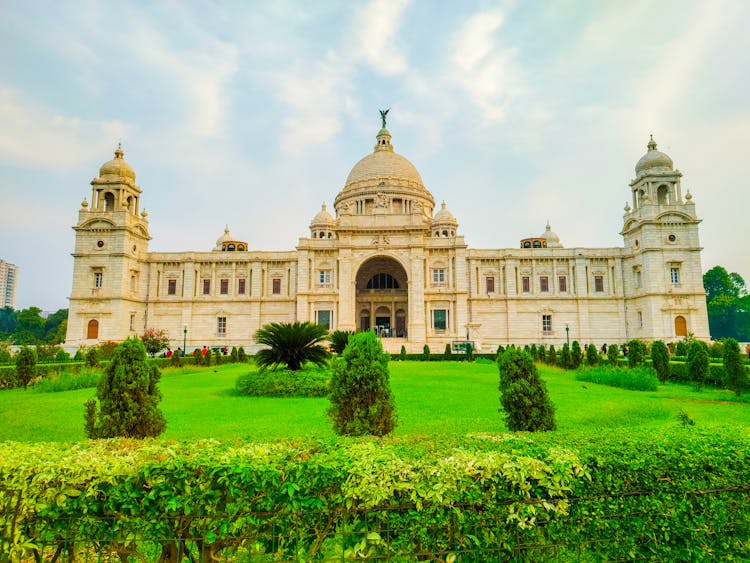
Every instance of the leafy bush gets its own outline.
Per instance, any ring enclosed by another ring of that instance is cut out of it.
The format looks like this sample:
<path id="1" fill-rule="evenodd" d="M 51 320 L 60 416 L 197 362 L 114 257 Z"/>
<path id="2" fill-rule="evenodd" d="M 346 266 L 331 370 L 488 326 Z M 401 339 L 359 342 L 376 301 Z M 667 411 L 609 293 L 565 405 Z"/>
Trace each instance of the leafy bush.
<path id="1" fill-rule="evenodd" d="M 611 344 L 607 349 L 607 355 L 608 361 L 611 367 L 617 367 L 619 358 L 619 347 L 615 344 Z"/>
<path id="2" fill-rule="evenodd" d="M 352 335 L 349 340 L 349 344 L 341 356 L 334 361 L 330 386 L 331 392 L 330 397 L 331 405 L 328 412 L 333 421 L 334 432 L 343 435 L 355 435 L 372 434 L 380 437 L 388 434 L 396 427 L 396 410 L 390 387 L 388 365 L 388 354 L 384 353 L 379 339 L 371 331 Z"/>
<path id="3" fill-rule="evenodd" d="M 571 353 L 569 345 L 567 343 L 563 344 L 560 356 L 560 367 L 567 369 L 572 369 L 572 364 Z"/>
<path id="4" fill-rule="evenodd" d="M 709 367 L 709 359 L 707 347 L 703 342 L 693 340 L 688 347 L 687 364 L 687 368 L 690 379 L 695 385 L 696 390 L 700 391 L 705 382 Z"/>
<path id="5" fill-rule="evenodd" d="M 467 342 L 465 346 L 465 361 L 469 362 L 473 361 L 474 357 L 474 350 L 473 345 L 471 342 Z"/>
<path id="6" fill-rule="evenodd" d="M 546 363 L 552 366 L 556 366 L 558 362 L 557 355 L 554 345 L 550 345 L 550 347 L 546 355 Z"/>
<path id="7" fill-rule="evenodd" d="M 156 365 L 147 363 L 145 346 L 136 338 L 126 340 L 115 349 L 112 359 L 98 385 L 97 396 L 99 403 L 98 414 L 96 401 L 92 399 L 85 404 L 85 429 L 89 438 L 110 438 L 119 436 L 137 438 L 154 437 L 162 433 L 166 425 L 164 416 L 157 406 L 162 397 L 157 385 L 161 375 Z"/>
<path id="8" fill-rule="evenodd" d="M 33 391 L 41 393 L 60 392 L 89 388 L 96 388 L 100 379 L 101 371 L 86 367 L 78 373 L 73 373 L 66 371 L 40 379 L 32 388 Z"/>
<path id="9" fill-rule="evenodd" d="M 63 349 L 59 348 L 55 355 L 54 360 L 59 363 L 66 362 L 70 361 L 71 359 L 70 354 Z"/>
<path id="10" fill-rule="evenodd" d="M 451 343 L 446 343 L 443 356 L 444 356 L 444 360 L 450 361 L 453 360 L 453 355 L 452 348 L 450 344 Z"/>
<path id="11" fill-rule="evenodd" d="M 347 331 L 337 330 L 332 333 L 330 343 L 331 341 L 331 347 L 336 354 L 341 354 L 345 348 L 348 342 L 349 337 L 354 331 Z"/>
<path id="12" fill-rule="evenodd" d="M 747 369 L 744 364 L 741 354 L 738 342 L 731 338 L 724 341 L 723 352 L 723 357 L 724 367 L 726 371 L 726 383 L 728 388 L 734 391 L 738 397 L 747 386 Z"/>
<path id="13" fill-rule="evenodd" d="M 498 358 L 500 401 L 505 413 L 505 422 L 510 431 L 544 431 L 555 430 L 554 407 L 549 398 L 545 384 L 539 376 L 536 366 L 528 353 L 519 351 L 515 349 L 508 349 Z"/>
<path id="14" fill-rule="evenodd" d="M 577 380 L 621 388 L 628 390 L 649 391 L 656 391 L 658 388 L 658 380 L 653 368 L 642 366 L 635 368 L 622 369 L 609 366 L 600 366 L 598 367 L 581 369 L 577 371 L 575 376 Z"/>
<path id="15" fill-rule="evenodd" d="M 86 363 L 89 367 L 96 367 L 99 363 L 99 358 L 100 356 L 98 347 L 91 347 L 86 353 L 85 359 Z"/>
<path id="16" fill-rule="evenodd" d="M 262 369 L 270 367 L 275 368 L 282 364 L 286 365 L 288 369 L 295 371 L 301 369 L 304 363 L 308 361 L 322 367 L 327 365 L 330 354 L 326 348 L 320 343 L 328 339 L 328 332 L 326 328 L 320 325 L 308 322 L 297 322 L 293 323 L 269 323 L 257 331 L 254 338 L 257 343 L 267 346 L 256 354 L 255 359 L 256 364 Z"/>
<path id="17" fill-rule="evenodd" d="M 644 343 L 636 338 L 627 343 L 627 354 L 629 367 L 634 368 L 644 364 L 646 348 Z"/>
<path id="18" fill-rule="evenodd" d="M 248 358 L 246 354 L 243 346 L 240 346 L 237 351 L 238 361 L 242 363 L 246 363 L 248 360 Z"/>
<path id="19" fill-rule="evenodd" d="M 82 347 L 79 347 L 73 357 L 73 361 L 77 362 L 82 361 L 85 359 L 84 352 Z"/>
<path id="20" fill-rule="evenodd" d="M 430 359 L 431 352 L 428 344 L 425 344 L 423 348 L 423 361 L 429 361 Z"/>
<path id="21" fill-rule="evenodd" d="M 238 351 L 236 346 L 233 346 L 230 353 L 230 361 L 233 363 L 237 363 L 239 362 L 239 358 Z"/>
<path id="22" fill-rule="evenodd" d="M 651 345 L 651 355 L 652 365 L 660 382 L 666 382 L 669 378 L 669 353 L 664 341 L 658 340 Z"/>
<path id="23" fill-rule="evenodd" d="M 587 346 L 586 351 L 586 361 L 587 365 L 592 367 L 598 365 L 599 361 L 599 356 L 598 351 L 595 345 L 592 343 Z"/>
<path id="24" fill-rule="evenodd" d="M 169 359 L 169 363 L 170 367 L 178 368 L 182 366 L 182 359 L 181 350 L 179 349 L 172 353 Z"/>
<path id="25" fill-rule="evenodd" d="M 687 342 L 684 340 L 680 340 L 682 341 L 678 341 L 675 345 L 675 356 L 684 357 L 688 356 L 687 355 Z"/>
<path id="26" fill-rule="evenodd" d="M 503 346 L 502 345 L 498 345 L 496 352 L 496 355 L 498 355 L 502 354 L 505 350 Z"/>
<path id="27" fill-rule="evenodd" d="M 407 354 L 406 349 L 404 345 L 402 345 L 400 350 L 399 357 L 400 361 L 405 361 Z"/>
<path id="28" fill-rule="evenodd" d="M 259 397 L 324 397 L 328 395 L 330 374 L 327 370 L 319 368 L 308 368 L 296 371 L 284 370 L 269 371 L 271 370 L 253 371 L 238 376 L 235 386 L 236 392 L 241 395 Z"/>
<path id="29" fill-rule="evenodd" d="M 16 375 L 16 379 L 25 389 L 34 378 L 36 374 L 35 369 L 37 358 L 34 350 L 24 345 L 15 357 Z"/>

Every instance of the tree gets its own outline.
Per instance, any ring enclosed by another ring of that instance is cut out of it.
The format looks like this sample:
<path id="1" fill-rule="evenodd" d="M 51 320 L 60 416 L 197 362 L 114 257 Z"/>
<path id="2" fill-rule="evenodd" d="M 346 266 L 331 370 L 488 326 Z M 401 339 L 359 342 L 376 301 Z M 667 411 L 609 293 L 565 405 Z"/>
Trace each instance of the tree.
<path id="1" fill-rule="evenodd" d="M 646 348 L 644 343 L 636 338 L 627 343 L 628 359 L 628 365 L 632 368 L 640 366 L 644 363 Z"/>
<path id="2" fill-rule="evenodd" d="M 396 426 L 396 409 L 389 383 L 388 354 L 384 353 L 379 339 L 371 331 L 351 335 L 348 345 L 339 358 L 334 359 L 330 387 L 330 407 L 327 412 L 333 421 L 334 432 L 341 435 L 360 435 L 369 434 L 380 436 L 388 435 Z"/>
<path id="3" fill-rule="evenodd" d="M 15 332 L 17 324 L 16 313 L 14 309 L 9 306 L 7 306 L 0 309 L 0 333 L 5 333 L 9 335 L 13 334 Z"/>
<path id="4" fill-rule="evenodd" d="M 466 343 L 465 352 L 465 358 L 467 362 L 471 362 L 473 361 L 473 357 L 474 351 L 473 345 L 470 341 Z"/>
<path id="5" fill-rule="evenodd" d="M 401 361 L 405 361 L 406 360 L 406 356 L 407 354 L 406 349 L 404 345 L 402 345 L 400 350 L 399 357 Z"/>
<path id="6" fill-rule="evenodd" d="M 444 360 L 451 360 L 453 359 L 453 355 L 452 350 L 450 343 L 446 343 L 444 351 Z"/>
<path id="7" fill-rule="evenodd" d="M 690 380 L 693 382 L 697 391 L 701 390 L 708 372 L 709 362 L 709 357 L 706 345 L 698 340 L 693 340 L 688 347 L 687 358 L 687 368 Z"/>
<path id="8" fill-rule="evenodd" d="M 615 344 L 610 344 L 607 350 L 607 357 L 609 362 L 612 367 L 617 367 L 619 358 L 619 346 Z"/>
<path id="9" fill-rule="evenodd" d="M 233 346 L 230 353 L 230 362 L 235 363 L 239 362 L 239 358 L 238 351 L 236 346 Z"/>
<path id="10" fill-rule="evenodd" d="M 337 330 L 332 333 L 331 338 L 331 347 L 336 354 L 341 354 L 345 348 L 348 342 L 349 337 L 354 331 L 345 331 Z"/>
<path id="11" fill-rule="evenodd" d="M 179 351 L 174 351 L 170 358 L 170 367 L 178 368 L 182 366 L 182 359 L 181 355 Z"/>
<path id="12" fill-rule="evenodd" d="M 169 345 L 169 337 L 167 331 L 162 329 L 150 328 L 145 331 L 141 337 L 141 340 L 146 350 L 152 357 L 157 354 Z"/>
<path id="13" fill-rule="evenodd" d="M 498 356 L 504 352 L 505 350 L 503 346 L 502 345 L 498 345 L 496 352 L 497 357 Z"/>
<path id="14" fill-rule="evenodd" d="M 536 367 L 529 353 L 514 349 L 507 349 L 498 359 L 500 400 L 505 416 L 506 425 L 510 431 L 546 431 L 555 430 L 554 407 L 549 398 L 545 384 L 540 378 Z"/>
<path id="15" fill-rule="evenodd" d="M 255 359 L 257 365 L 262 369 L 270 367 L 274 369 L 284 363 L 290 371 L 300 370 L 306 360 L 322 367 L 327 365 L 330 354 L 326 348 L 319 343 L 327 340 L 329 335 L 325 327 L 308 322 L 296 322 L 294 323 L 269 323 L 257 331 L 254 338 L 257 343 L 267 346 L 256 354 Z"/>
<path id="16" fill-rule="evenodd" d="M 430 349 L 428 344 L 425 344 L 423 348 L 423 352 L 422 359 L 424 361 L 429 361 L 431 353 Z"/>
<path id="17" fill-rule="evenodd" d="M 663 341 L 657 340 L 651 345 L 651 355 L 652 365 L 657 374 L 658 379 L 662 382 L 666 382 L 669 378 L 670 373 L 669 360 L 669 353 L 667 347 Z"/>
<path id="18" fill-rule="evenodd" d="M 738 342 L 731 338 L 724 341 L 724 355 L 723 359 L 724 365 L 727 375 L 727 388 L 733 390 L 738 397 L 747 386 L 747 371 L 742 358 L 740 348 Z"/>
<path id="19" fill-rule="evenodd" d="M 598 351 L 595 345 L 592 343 L 587 346 L 586 351 L 586 363 L 590 366 L 596 366 L 599 362 L 599 356 Z"/>
<path id="20" fill-rule="evenodd" d="M 242 363 L 246 363 L 248 359 L 248 358 L 245 351 L 243 346 L 239 346 L 237 353 L 238 357 L 238 361 Z"/>
<path id="21" fill-rule="evenodd" d="M 47 342 L 57 344 L 64 341 L 65 335 L 64 330 L 60 335 L 60 326 L 64 323 L 67 327 L 68 309 L 59 309 L 58 311 L 48 316 L 44 323 L 44 340 Z"/>
<path id="22" fill-rule="evenodd" d="M 16 370 L 16 377 L 19 383 L 26 389 L 35 376 L 35 367 L 37 360 L 35 351 L 29 347 L 23 346 L 16 356 L 15 358 Z"/>
<path id="23" fill-rule="evenodd" d="M 97 409 L 96 400 L 92 399 L 85 404 L 86 432 L 89 438 L 104 438 L 123 437 L 138 438 L 155 437 L 162 433 L 166 426 L 165 418 L 157 406 L 162 397 L 158 387 L 161 371 L 153 364 L 148 363 L 145 346 L 135 337 L 123 341 L 114 351 L 111 361 L 100 380 L 97 390 L 99 413 Z"/>
<path id="24" fill-rule="evenodd" d="M 703 277 L 703 281 L 706 294 L 707 308 L 710 332 L 713 339 L 726 338 L 734 338 L 740 340 L 750 340 L 750 298 L 747 294 L 744 280 L 738 273 L 728 273 L 726 269 L 720 266 L 716 266 L 705 273 Z"/>
<path id="25" fill-rule="evenodd" d="M 560 358 L 560 366 L 566 369 L 571 369 L 572 364 L 571 354 L 569 344 L 568 346 L 567 341 L 562 347 Z"/>
<path id="26" fill-rule="evenodd" d="M 550 347 L 547 353 L 546 357 L 546 361 L 549 365 L 553 366 L 557 365 L 557 354 L 554 345 L 550 345 Z"/>

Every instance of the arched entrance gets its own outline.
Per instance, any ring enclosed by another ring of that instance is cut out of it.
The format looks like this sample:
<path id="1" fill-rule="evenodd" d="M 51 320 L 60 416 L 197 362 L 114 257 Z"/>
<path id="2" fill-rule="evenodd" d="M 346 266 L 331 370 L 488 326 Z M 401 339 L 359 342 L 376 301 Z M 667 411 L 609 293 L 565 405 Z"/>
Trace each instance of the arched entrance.
<path id="1" fill-rule="evenodd" d="M 687 323 L 685 317 L 680 315 L 675 318 L 675 336 L 687 336 L 688 332 L 687 331 Z"/>
<path id="2" fill-rule="evenodd" d="M 375 257 L 364 262 L 357 272 L 356 281 L 356 310 L 359 316 L 359 329 L 363 331 L 373 330 L 383 337 L 396 337 L 403 338 L 407 337 L 408 315 L 408 278 L 405 270 L 398 261 L 387 257 Z"/>

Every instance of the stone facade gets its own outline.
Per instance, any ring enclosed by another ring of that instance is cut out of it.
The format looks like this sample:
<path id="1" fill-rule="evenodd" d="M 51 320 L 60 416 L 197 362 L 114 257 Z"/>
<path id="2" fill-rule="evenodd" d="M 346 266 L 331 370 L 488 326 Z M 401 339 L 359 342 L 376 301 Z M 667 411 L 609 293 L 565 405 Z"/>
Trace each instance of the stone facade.
<path id="1" fill-rule="evenodd" d="M 205 345 L 241 345 L 254 350 L 253 333 L 268 322 L 314 321 L 339 330 L 378 330 L 388 350 L 420 351 L 425 343 L 441 353 L 446 343 L 471 340 L 479 351 L 493 351 L 498 345 L 536 343 L 560 345 L 567 338 L 585 343 L 618 343 L 634 338 L 674 341 L 689 333 L 707 341 L 709 337 L 695 206 L 689 193 L 682 195 L 679 172 L 652 139 L 631 183 L 632 205 L 626 205 L 622 231 L 623 248 L 564 248 L 549 226 L 539 237 L 520 240 L 520 248 L 470 249 L 457 230 L 459 225 L 444 203 L 438 211 L 415 166 L 392 149 L 390 132 L 384 127 L 378 132 L 375 150 L 357 163 L 334 201 L 335 217 L 324 206 L 310 224 L 310 237 L 300 238 L 296 250 L 272 252 L 251 250 L 247 242 L 235 240 L 227 228 L 210 252 L 150 253 L 147 213 L 139 213 L 141 192 L 120 148 L 92 182 L 91 205 L 84 199 L 75 228 L 74 272 L 66 345 L 75 346 L 122 340 L 152 327 L 168 330 L 175 348 L 186 342 L 188 350 Z"/>

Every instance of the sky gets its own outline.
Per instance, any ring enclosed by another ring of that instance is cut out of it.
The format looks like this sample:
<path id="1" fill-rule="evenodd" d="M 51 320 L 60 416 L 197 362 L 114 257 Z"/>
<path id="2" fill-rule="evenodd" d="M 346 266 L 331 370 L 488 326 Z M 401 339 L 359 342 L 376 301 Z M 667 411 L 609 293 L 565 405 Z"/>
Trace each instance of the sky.
<path id="1" fill-rule="evenodd" d="M 380 124 L 379 109 L 391 108 L 387 119 L 394 149 L 415 164 L 437 204 L 445 200 L 470 248 L 516 248 L 521 238 L 542 233 L 548 220 L 565 247 L 622 247 L 623 208 L 630 199 L 629 183 L 651 133 L 681 172 L 683 193 L 690 189 L 700 219 L 703 271 L 720 264 L 750 281 L 750 194 L 747 165 L 750 128 L 750 4 L 745 0 L 514 1 L 428 0 L 193 2 L 49 2 L 0 0 L 0 258 L 19 266 L 16 308 L 35 306 L 52 311 L 66 306 L 72 283 L 73 226 L 83 197 L 90 199 L 90 182 L 120 143 L 143 191 L 140 206 L 148 211 L 151 251 L 210 251 L 227 224 L 233 236 L 260 250 L 292 250 L 309 232 L 309 223 L 325 202 L 330 208 L 355 162 L 372 151 Z"/>

